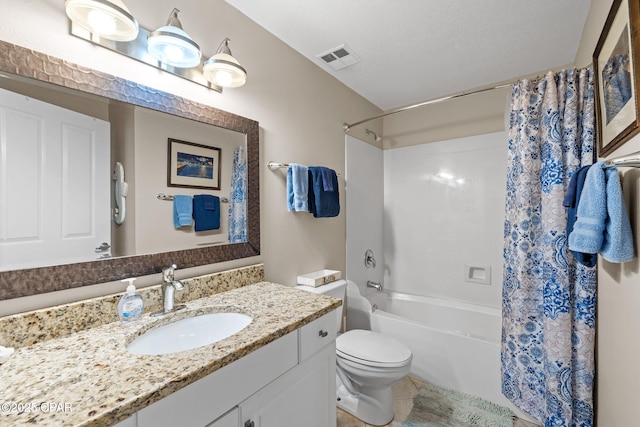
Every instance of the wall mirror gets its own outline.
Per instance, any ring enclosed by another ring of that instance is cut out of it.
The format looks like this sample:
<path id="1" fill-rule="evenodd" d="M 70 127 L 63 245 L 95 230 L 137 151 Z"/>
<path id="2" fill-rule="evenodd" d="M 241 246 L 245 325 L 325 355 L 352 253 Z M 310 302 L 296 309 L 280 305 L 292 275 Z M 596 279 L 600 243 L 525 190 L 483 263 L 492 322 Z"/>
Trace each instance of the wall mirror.
<path id="1" fill-rule="evenodd" d="M 0 299 L 7 299 L 117 280 L 123 278 L 157 273 L 173 262 L 184 268 L 260 255 L 259 192 L 259 124 L 255 121 L 109 75 L 89 69 L 8 43 L 0 41 L 0 90 L 6 91 L 10 111 L 18 102 L 10 96 L 29 97 L 96 118 L 97 122 L 105 121 L 110 129 L 109 165 L 101 168 L 108 174 L 107 183 L 99 186 L 108 199 L 108 241 L 110 248 L 104 253 L 89 254 L 89 258 L 104 258 L 46 260 L 46 255 L 27 250 L 22 266 L 9 256 L 19 252 L 5 249 L 0 253 Z M 237 149 L 246 156 L 246 237 L 241 243 L 228 243 L 228 203 L 220 203 L 221 228 L 197 234 L 191 227 L 175 228 L 173 222 L 173 202 L 157 198 L 159 194 L 174 195 L 211 194 L 229 200 L 234 156 Z M 221 170 L 218 187 L 210 189 L 192 186 L 177 188 L 168 185 L 167 174 L 170 169 L 168 138 L 188 141 L 187 148 L 210 145 L 218 149 L 215 166 Z M 126 200 L 128 207 L 124 222 L 118 225 L 113 216 L 115 183 L 112 179 L 116 161 L 124 164 L 125 180 L 130 185 Z M 3 187 L 0 205 L 8 199 L 19 200 L 11 191 L 42 192 L 37 180 L 19 179 L 11 182 L 21 182 L 20 186 Z M 8 219 L 0 223 L 0 243 L 6 244 L 17 228 L 7 231 Z M 83 165 L 86 161 L 70 149 L 69 163 Z M 82 167 L 71 168 L 67 163 L 68 180 L 72 181 Z M 74 197 L 91 192 L 81 187 L 68 192 Z M 23 211 L 24 223 L 28 225 L 32 207 L 26 206 Z M 13 168 L 5 167 L 5 175 Z M 8 183 L 6 175 L 0 182 Z"/>

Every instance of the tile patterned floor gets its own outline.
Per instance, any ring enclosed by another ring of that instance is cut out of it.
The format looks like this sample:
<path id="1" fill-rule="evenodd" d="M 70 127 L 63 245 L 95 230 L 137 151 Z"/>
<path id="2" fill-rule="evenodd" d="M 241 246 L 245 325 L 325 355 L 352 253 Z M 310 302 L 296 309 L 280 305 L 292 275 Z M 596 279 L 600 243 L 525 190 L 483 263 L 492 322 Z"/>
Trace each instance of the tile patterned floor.
<path id="1" fill-rule="evenodd" d="M 410 377 L 408 377 L 393 385 L 392 391 L 394 400 L 394 405 L 395 421 L 404 421 L 409 414 L 412 408 L 413 402 L 413 398 L 418 391 L 418 389 L 422 383 L 418 380 Z M 337 427 L 372 427 L 344 411 L 338 408 L 337 413 Z M 514 427 L 537 427 L 537 425 L 517 418 L 514 422 Z M 391 423 L 384 427 L 392 427 Z"/>

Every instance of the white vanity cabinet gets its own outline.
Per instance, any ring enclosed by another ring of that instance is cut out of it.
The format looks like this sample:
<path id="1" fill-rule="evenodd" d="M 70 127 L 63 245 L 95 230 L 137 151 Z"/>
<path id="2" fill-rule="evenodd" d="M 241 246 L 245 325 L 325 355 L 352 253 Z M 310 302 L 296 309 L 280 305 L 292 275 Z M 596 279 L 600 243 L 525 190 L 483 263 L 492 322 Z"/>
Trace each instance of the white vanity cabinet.
<path id="1" fill-rule="evenodd" d="M 297 427 L 302 425 L 310 427 L 336 427 L 335 362 L 336 310 L 282 337 L 147 407 L 137 413 L 137 427 L 189 426 L 198 427 Z"/>
<path id="2" fill-rule="evenodd" d="M 113 427 L 136 427 L 136 415 L 134 415 L 114 425 Z"/>
<path id="3" fill-rule="evenodd" d="M 323 427 L 336 426 L 335 357 L 335 343 L 332 343 L 286 374 L 240 404 L 241 421 L 241 427 Z"/>
<path id="4" fill-rule="evenodd" d="M 226 414 L 206 426 L 207 427 L 238 427 L 239 419 L 239 408 L 235 407 L 230 411 Z"/>

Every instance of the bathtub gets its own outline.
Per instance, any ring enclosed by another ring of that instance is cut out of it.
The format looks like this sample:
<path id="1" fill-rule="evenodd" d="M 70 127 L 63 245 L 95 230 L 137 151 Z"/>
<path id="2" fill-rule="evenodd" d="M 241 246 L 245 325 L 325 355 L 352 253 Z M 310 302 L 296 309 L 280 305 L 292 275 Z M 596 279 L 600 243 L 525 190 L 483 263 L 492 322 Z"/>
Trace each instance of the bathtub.
<path id="1" fill-rule="evenodd" d="M 410 375 L 440 386 L 471 394 L 510 408 L 520 417 L 532 421 L 534 420 L 517 408 L 501 394 L 500 352 L 501 330 L 501 309 L 439 298 L 384 291 L 368 295 L 367 299 L 371 304 L 369 323 L 371 330 L 393 337 L 409 346 L 414 354 Z"/>

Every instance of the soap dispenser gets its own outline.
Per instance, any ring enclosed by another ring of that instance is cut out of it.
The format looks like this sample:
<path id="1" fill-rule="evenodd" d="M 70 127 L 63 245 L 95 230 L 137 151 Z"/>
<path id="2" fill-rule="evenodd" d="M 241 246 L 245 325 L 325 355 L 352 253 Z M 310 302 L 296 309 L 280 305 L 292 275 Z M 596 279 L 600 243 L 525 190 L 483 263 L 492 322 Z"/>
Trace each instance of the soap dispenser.
<path id="1" fill-rule="evenodd" d="M 143 307 L 143 297 L 137 292 L 134 283 L 135 278 L 123 279 L 122 282 L 130 282 L 126 289 L 126 293 L 121 298 L 118 305 L 118 312 L 120 321 L 124 326 L 135 322 L 141 318 Z"/>

